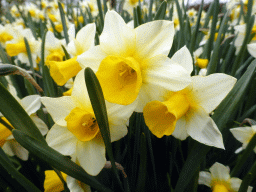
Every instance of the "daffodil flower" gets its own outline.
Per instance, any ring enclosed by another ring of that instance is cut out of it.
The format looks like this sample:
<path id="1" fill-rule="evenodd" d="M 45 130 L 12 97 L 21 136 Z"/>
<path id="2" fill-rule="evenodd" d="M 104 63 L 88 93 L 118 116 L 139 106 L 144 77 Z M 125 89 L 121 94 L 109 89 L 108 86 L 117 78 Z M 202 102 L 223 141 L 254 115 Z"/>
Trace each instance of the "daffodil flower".
<path id="1" fill-rule="evenodd" d="M 201 76 L 192 76 L 192 82 L 189 86 L 182 90 L 177 92 L 171 92 L 164 90 L 156 95 L 156 100 L 148 103 L 144 108 L 143 112 L 146 124 L 154 135 L 160 138 L 166 135 L 172 135 L 178 139 L 183 140 L 190 136 L 199 142 L 212 146 L 225 149 L 224 148 L 222 136 L 216 125 L 209 115 L 219 104 L 226 96 L 235 84 L 236 79 L 228 75 L 219 73 L 221 74 L 213 74 L 205 77 Z"/>
<path id="2" fill-rule="evenodd" d="M 49 170 L 45 171 L 44 192 L 60 192 L 64 190 L 64 186 L 62 182 L 59 177 L 54 170 Z M 90 186 L 87 185 L 81 182 L 66 174 L 62 172 L 61 173 L 62 175 L 64 180 L 67 184 L 67 186 L 71 192 L 91 192 Z"/>
<path id="3" fill-rule="evenodd" d="M 234 128 L 230 129 L 231 132 L 235 138 L 243 144 L 241 148 L 239 148 L 234 152 L 237 153 L 246 148 L 248 144 L 252 138 L 256 133 L 256 125 L 252 125 L 251 127 L 242 127 Z M 256 154 L 256 148 L 255 146 L 254 151 Z"/>
<path id="4" fill-rule="evenodd" d="M 71 96 L 65 96 L 58 98 L 54 98 L 42 97 L 41 100 L 52 117 L 55 123 L 47 135 L 46 140 L 49 145 L 50 146 L 64 155 L 70 155 L 74 161 L 79 163 L 85 170 L 87 172 L 92 175 L 97 175 L 102 169 L 106 163 L 105 152 L 105 147 L 90 101 L 87 91 L 84 78 L 84 71 L 82 70 L 77 74 L 72 91 Z M 134 108 L 133 106 L 124 106 L 113 104 L 106 102 L 110 131 L 111 140 L 112 142 L 120 139 L 127 134 L 126 122 L 132 113 Z"/>
<path id="5" fill-rule="evenodd" d="M 0 124 L 0 145 L 3 149 L 8 155 L 13 156 L 15 155 L 21 159 L 25 161 L 28 160 L 28 151 L 19 144 L 14 138 L 10 130 L 5 127 L 4 125 Z M 25 97 L 20 100 L 14 93 L 13 97 L 14 96 L 28 114 L 30 117 L 34 122 L 42 134 L 44 135 L 48 132 L 48 128 L 47 126 L 40 118 L 35 115 L 36 111 L 40 108 L 41 104 L 39 95 L 32 95 Z M 5 117 L 2 117 L 3 120 L 11 126 L 11 125 Z M 14 89 L 12 87 L 12 91 L 9 91 L 13 94 Z"/>
<path id="6" fill-rule="evenodd" d="M 9 56 L 17 56 L 18 58 L 21 62 L 29 64 L 29 61 L 25 44 L 24 37 L 26 38 L 30 47 L 31 55 L 34 66 L 34 68 L 37 68 L 36 58 L 40 56 L 40 41 L 37 41 L 34 37 L 30 29 L 24 29 L 24 30 L 20 28 L 15 28 L 15 35 L 13 39 L 7 42 L 6 43 L 6 51 Z"/>
<path id="7" fill-rule="evenodd" d="M 229 172 L 230 172 L 229 168 L 217 162 L 215 163 L 214 163 L 212 167 L 209 169 L 210 173 L 205 171 L 201 171 L 199 174 L 199 184 L 202 184 L 207 186 L 211 188 L 213 192 L 237 192 L 239 189 L 242 182 L 243 181 L 238 178 L 234 178 L 236 177 L 230 178 Z M 253 188 L 249 186 L 247 192 L 251 192 Z"/>
<path id="8" fill-rule="evenodd" d="M 191 56 L 188 51 L 183 57 L 190 58 L 190 62 L 183 66 L 177 61 L 175 63 L 167 56 L 171 48 L 174 34 L 173 22 L 161 20 L 151 22 L 141 25 L 135 29 L 130 28 L 124 21 L 121 16 L 114 11 L 108 11 L 105 17 L 105 22 L 103 31 L 100 37 L 100 45 L 94 47 L 77 57 L 77 60 L 80 64 L 82 68 L 89 67 L 95 71 L 103 90 L 104 96 L 107 101 L 123 105 L 128 105 L 132 103 L 136 100 L 137 104 L 136 111 L 141 113 L 145 103 L 149 101 L 151 94 L 155 94 L 157 87 L 164 87 L 169 90 L 174 91 L 178 91 L 184 88 L 191 82 L 190 75 L 184 67 L 192 68 L 192 61 Z"/>
<path id="9" fill-rule="evenodd" d="M 79 64 L 76 60 L 78 55 L 79 55 L 85 52 L 94 46 L 94 41 L 96 28 L 95 24 L 89 24 L 84 27 L 77 33 L 77 34 L 75 39 L 75 28 L 73 24 L 70 28 L 68 32 L 69 34 L 70 42 L 67 46 L 67 51 L 74 57 L 65 61 L 49 61 L 50 73 L 52 77 L 57 84 L 61 86 L 65 84 L 69 79 L 73 77 L 82 69 Z"/>

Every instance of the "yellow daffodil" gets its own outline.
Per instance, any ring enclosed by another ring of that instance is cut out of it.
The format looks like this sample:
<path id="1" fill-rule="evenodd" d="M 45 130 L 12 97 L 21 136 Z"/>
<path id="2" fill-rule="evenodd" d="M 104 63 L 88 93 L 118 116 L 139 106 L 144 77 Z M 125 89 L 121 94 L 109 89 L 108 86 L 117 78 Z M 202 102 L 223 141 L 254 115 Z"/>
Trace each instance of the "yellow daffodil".
<path id="1" fill-rule="evenodd" d="M 230 129 L 231 132 L 235 138 L 243 144 L 241 148 L 237 149 L 236 152 L 237 153 L 246 148 L 248 144 L 252 138 L 256 133 L 256 125 L 252 125 L 251 127 L 242 127 L 234 128 Z M 256 154 L 256 148 L 255 146 L 254 151 Z"/>
<path id="2" fill-rule="evenodd" d="M 92 175 L 97 175 L 102 169 L 106 163 L 105 152 L 105 146 L 102 138 L 99 129 L 89 98 L 86 87 L 84 77 L 84 71 L 82 70 L 76 77 L 71 95 L 72 96 L 65 96 L 58 98 L 54 98 L 42 97 L 41 100 L 52 117 L 55 123 L 47 135 L 46 140 L 49 145 L 64 155 L 70 155 L 74 161 L 80 164 L 85 170 L 87 172 Z M 133 106 L 124 106 L 108 103 L 106 103 L 109 121 L 111 141 L 119 140 L 127 134 L 126 122 L 132 113 L 134 108 Z"/>
<path id="3" fill-rule="evenodd" d="M 26 38 L 30 47 L 31 55 L 34 66 L 34 68 L 37 68 L 36 58 L 40 56 L 40 41 L 37 41 L 34 37 L 30 29 L 24 29 L 24 30 L 20 28 L 15 28 L 15 35 L 13 36 L 14 38 L 6 43 L 6 51 L 8 55 L 13 56 L 17 56 L 20 61 L 29 65 L 29 61 L 27 53 L 25 44 L 24 37 Z"/>
<path id="4" fill-rule="evenodd" d="M 73 58 L 70 59 L 65 61 L 50 61 L 49 64 L 50 69 L 50 73 L 52 77 L 57 84 L 61 86 L 65 84 L 69 79 L 73 77 L 82 69 L 79 64 L 76 60 L 77 56 L 83 53 L 89 49 L 94 46 L 94 40 L 96 28 L 95 24 L 89 24 L 84 27 L 77 33 L 76 38 L 75 37 L 75 28 L 73 24 L 70 28 L 68 32 L 70 40 L 71 40 L 67 47 L 68 52 L 70 53 Z"/>
<path id="5" fill-rule="evenodd" d="M 64 186 L 62 182 L 55 171 L 51 170 L 47 170 L 46 172 L 45 170 L 45 176 L 44 187 L 44 191 L 47 192 L 60 192 L 64 190 Z M 63 178 L 66 182 L 67 175 L 65 173 L 61 173 L 63 177 Z"/>
<path id="6" fill-rule="evenodd" d="M 224 148 L 222 136 L 216 125 L 209 115 L 219 104 L 225 97 L 233 87 L 237 79 L 225 74 L 213 74 L 205 77 L 201 76 L 192 76 L 192 82 L 189 86 L 182 90 L 177 92 L 173 92 L 163 91 L 156 96 L 156 101 L 149 102 L 144 108 L 143 112 L 146 124 L 154 135 L 160 138 L 166 135 L 172 135 L 177 138 L 183 140 L 190 136 L 199 142 L 212 146 L 220 148 Z M 183 57 L 176 57 L 176 59 L 181 58 Z"/>
<path id="7" fill-rule="evenodd" d="M 207 186 L 211 188 L 213 192 L 238 192 L 239 189 L 242 182 L 243 181 L 238 178 L 234 178 L 236 177 L 230 178 L 229 172 L 230 172 L 229 168 L 217 162 L 215 163 L 214 163 L 212 167 L 209 169 L 210 173 L 205 171 L 201 171 L 199 174 L 199 184 L 202 184 Z M 249 186 L 247 192 L 251 192 L 253 188 Z"/>
<path id="8" fill-rule="evenodd" d="M 4 26 L 0 25 L 0 42 L 2 47 L 5 48 L 6 46 L 6 42 L 7 42 L 13 39 L 13 37 L 15 34 L 14 29 L 13 31 L 13 26 L 9 24 L 8 24 Z"/>
<path id="9" fill-rule="evenodd" d="M 44 122 L 38 117 L 35 115 L 36 111 L 40 108 L 41 104 L 39 95 L 33 95 L 27 96 L 20 100 L 16 95 L 15 88 L 9 85 L 10 89 L 10 91 L 16 99 L 21 105 L 31 118 L 37 126 L 42 134 L 44 135 L 48 132 L 48 128 Z M 28 160 L 28 151 L 19 144 L 14 138 L 12 134 L 9 129 L 7 129 L 4 125 L 0 124 L 0 145 L 5 152 L 6 153 L 11 156 L 15 155 L 21 159 L 25 161 Z M 11 126 L 11 125 L 5 117 L 2 117 L 3 120 Z"/>
<path id="10" fill-rule="evenodd" d="M 94 47 L 76 58 L 82 67 L 91 67 L 96 73 L 102 87 L 105 99 L 110 102 L 125 105 L 129 105 L 135 101 L 138 104 L 136 110 L 141 112 L 145 103 L 149 101 L 151 96 L 157 90 L 152 90 L 151 86 L 164 87 L 169 90 L 176 91 L 180 90 L 186 87 L 191 81 L 189 72 L 185 68 L 187 67 L 192 68 L 192 58 L 188 51 L 183 57 L 187 57 L 190 61 L 183 66 L 178 61 L 173 62 L 167 56 L 172 45 L 174 31 L 173 22 L 160 20 L 151 22 L 141 25 L 135 29 L 130 28 L 118 14 L 114 11 L 108 11 L 105 18 L 105 22 L 103 31 L 100 37 L 100 45 Z"/>

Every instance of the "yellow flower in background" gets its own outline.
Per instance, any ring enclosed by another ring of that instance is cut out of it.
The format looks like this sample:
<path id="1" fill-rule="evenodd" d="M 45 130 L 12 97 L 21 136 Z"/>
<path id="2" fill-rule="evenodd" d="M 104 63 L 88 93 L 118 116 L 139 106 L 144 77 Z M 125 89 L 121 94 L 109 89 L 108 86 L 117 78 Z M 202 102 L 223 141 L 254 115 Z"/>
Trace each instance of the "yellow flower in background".
<path id="1" fill-rule="evenodd" d="M 44 187 L 44 191 L 47 192 L 60 192 L 64 190 L 64 186 L 62 182 L 55 171 L 51 170 L 47 170 L 49 171 L 45 171 L 45 176 Z M 66 174 L 61 172 L 62 175 L 64 180 L 66 181 L 67 176 Z"/>
<path id="2" fill-rule="evenodd" d="M 190 58 L 190 63 L 187 63 L 183 66 L 177 62 L 173 62 L 167 57 L 172 45 L 174 31 L 173 22 L 160 20 L 151 22 L 141 25 L 135 29 L 130 28 L 118 14 L 114 11 L 108 11 L 105 18 L 105 22 L 103 31 L 100 37 L 100 45 L 94 47 L 77 57 L 77 60 L 83 68 L 88 67 L 92 68 L 96 73 L 102 87 L 105 99 L 110 102 L 125 105 L 129 105 L 135 101 L 137 104 L 135 111 L 142 112 L 144 105 L 150 100 L 151 94 L 155 94 L 155 90 L 151 86 L 160 87 L 164 87 L 169 90 L 176 91 L 180 90 L 186 87 L 191 81 L 189 72 L 185 68 L 192 68 L 192 62 L 191 55 L 187 52 L 188 54 L 183 56 Z"/>
<path id="3" fill-rule="evenodd" d="M 252 138 L 256 133 L 256 125 L 252 125 L 251 127 L 239 127 L 230 129 L 231 132 L 236 139 L 243 144 L 241 148 L 238 148 L 235 152 L 235 153 L 239 153 L 242 150 L 246 148 Z M 255 146 L 254 151 L 256 154 L 256 148 Z"/>
<path id="4" fill-rule="evenodd" d="M 80 164 L 84 168 L 86 172 L 92 175 L 97 175 L 102 169 L 106 163 L 105 150 L 105 146 L 102 138 L 99 129 L 90 101 L 87 91 L 84 78 L 84 71 L 82 70 L 77 74 L 72 91 L 71 96 L 66 96 L 55 98 L 42 97 L 41 100 L 52 117 L 55 123 L 47 135 L 46 140 L 49 145 L 50 146 L 64 155 L 72 156 L 72 160 Z M 109 122 L 110 134 L 112 142 L 120 139 L 127 134 L 127 130 L 126 123 L 133 112 L 134 106 L 124 106 L 108 103 L 106 103 Z"/>
<path id="5" fill-rule="evenodd" d="M 15 34 L 14 29 L 13 31 L 13 26 L 9 24 L 4 25 L 6 26 L 0 25 L 0 42 L 2 47 L 5 48 L 6 46 L 6 42 L 7 42 L 13 39 L 13 37 Z"/>
<path id="6" fill-rule="evenodd" d="M 85 52 L 94 46 L 94 40 L 96 29 L 96 27 L 94 23 L 93 24 L 89 24 L 84 27 L 77 33 L 76 38 L 75 37 L 75 27 L 73 24 L 70 28 L 68 32 L 70 40 L 71 40 L 69 44 L 68 44 L 66 48 L 73 58 L 69 59 L 65 61 L 58 60 L 56 61 L 49 61 L 50 73 L 52 77 L 57 84 L 61 86 L 65 84 L 69 79 L 73 77 L 82 69 L 79 64 L 76 60 L 78 55 L 79 55 Z"/>
<path id="7" fill-rule="evenodd" d="M 33 35 L 30 29 L 23 29 L 20 27 L 18 27 L 14 29 L 15 33 L 14 38 L 6 43 L 6 51 L 9 56 L 17 56 L 20 61 L 29 65 L 29 61 L 27 53 L 25 44 L 24 37 L 26 38 L 30 47 L 31 55 L 34 66 L 34 68 L 37 68 L 37 64 L 36 61 L 37 57 L 40 57 L 40 41 L 36 40 Z"/>
<path id="8" fill-rule="evenodd" d="M 183 140 L 190 136 L 197 141 L 207 145 L 220 148 L 224 148 L 222 136 L 216 125 L 209 115 L 219 104 L 226 96 L 233 87 L 236 81 L 236 79 L 231 76 L 224 74 L 213 74 L 205 77 L 201 76 L 192 76 L 192 82 L 189 86 L 182 90 L 177 92 L 169 92 L 165 90 L 158 94 L 155 101 L 150 102 L 144 107 L 143 112 L 145 123 L 153 134 L 159 138 L 163 137 L 165 135 L 172 135 L 178 139 Z M 175 58 L 181 58 L 182 54 Z"/>
<path id="9" fill-rule="evenodd" d="M 239 189 L 242 182 L 242 180 L 236 177 L 230 178 L 229 172 L 230 172 L 229 168 L 217 162 L 215 163 L 214 163 L 210 169 L 209 168 L 210 173 L 205 171 L 200 171 L 199 176 L 199 184 L 202 184 L 207 186 L 211 188 L 213 192 L 238 192 Z M 249 186 L 247 192 L 251 192 L 253 188 Z"/>

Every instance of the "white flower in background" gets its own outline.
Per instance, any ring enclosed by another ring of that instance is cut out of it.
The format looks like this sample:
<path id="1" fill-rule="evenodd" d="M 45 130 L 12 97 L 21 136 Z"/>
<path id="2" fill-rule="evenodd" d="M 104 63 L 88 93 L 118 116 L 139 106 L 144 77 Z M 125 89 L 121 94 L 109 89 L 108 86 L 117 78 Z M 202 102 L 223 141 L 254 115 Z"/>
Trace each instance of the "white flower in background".
<path id="1" fill-rule="evenodd" d="M 243 144 L 242 147 L 237 149 L 235 153 L 237 153 L 246 148 L 248 144 L 252 138 L 256 133 L 256 125 L 252 125 L 251 127 L 242 127 L 234 128 L 230 129 L 231 132 L 235 138 Z M 255 146 L 254 151 L 256 154 L 256 148 Z"/>
<path id="2" fill-rule="evenodd" d="M 13 86 L 9 85 L 9 87 L 10 91 L 15 98 L 20 104 L 28 114 L 30 117 L 34 122 L 42 134 L 43 135 L 44 135 L 48 132 L 48 128 L 46 124 L 38 117 L 35 114 L 38 109 L 40 109 L 41 104 L 39 95 L 33 95 L 27 96 L 22 99 L 20 99 L 17 97 L 15 88 Z M 15 155 L 21 159 L 25 161 L 28 160 L 28 154 L 29 152 L 18 143 L 14 138 L 10 130 L 5 127 L 4 125 L 0 124 L 0 145 L 5 152 L 6 153 L 11 156 Z M 5 117 L 1 118 L 6 122 L 11 126 L 11 125 Z"/>
<path id="3" fill-rule="evenodd" d="M 173 135 L 176 139 L 185 140 L 189 135 L 195 140 L 204 144 L 224 149 L 223 140 L 222 136 L 216 125 L 209 115 L 220 103 L 226 96 L 233 87 L 236 81 L 236 79 L 228 75 L 219 73 L 203 77 L 203 76 L 192 76 L 192 82 L 189 86 L 182 90 L 177 92 L 172 92 L 164 90 L 155 94 L 155 101 L 151 101 L 144 107 L 143 112 L 145 122 L 151 132 L 159 138 L 163 137 L 165 135 Z M 181 54 L 173 56 L 175 60 L 182 60 L 182 51 Z M 186 59 L 183 58 L 183 62 L 186 63 Z M 183 52 L 188 51 L 183 48 Z M 188 70 L 191 74 L 192 69 Z"/>
<path id="4" fill-rule="evenodd" d="M 130 28 L 124 21 L 123 18 L 114 11 L 108 11 L 105 18 L 105 22 L 103 31 L 100 37 L 100 45 L 94 47 L 77 57 L 77 60 L 80 64 L 82 68 L 89 67 L 96 72 L 96 75 L 102 87 L 105 99 L 110 102 L 124 105 L 128 105 L 134 102 L 137 102 L 135 111 L 142 112 L 146 103 L 150 101 L 151 95 L 158 91 L 158 87 L 164 87 L 169 90 L 176 91 L 183 89 L 191 82 L 190 75 L 185 68 L 192 67 L 192 61 L 183 65 L 178 61 L 172 62 L 168 55 L 171 48 L 174 34 L 173 22 L 161 20 L 146 23 L 134 29 Z M 191 57 L 188 51 L 182 57 Z"/>
<path id="5" fill-rule="evenodd" d="M 25 44 L 24 37 L 26 38 L 30 47 L 31 55 L 34 66 L 34 68 L 37 68 L 37 64 L 36 59 L 41 56 L 40 55 L 41 46 L 40 48 L 41 43 L 40 41 L 35 39 L 31 31 L 31 29 L 27 29 L 29 28 L 23 30 L 19 27 L 14 29 L 15 33 L 14 38 L 6 43 L 6 51 L 9 56 L 17 56 L 17 58 L 23 63 L 25 63 L 30 66 L 28 56 Z"/>
<path id="6" fill-rule="evenodd" d="M 46 140 L 49 145 L 50 146 L 64 155 L 72 156 L 72 160 L 76 162 L 84 168 L 86 172 L 92 175 L 97 175 L 102 169 L 106 162 L 105 151 L 105 147 L 90 101 L 85 84 L 84 73 L 84 69 L 77 74 L 71 96 L 66 96 L 55 98 L 42 97 L 41 100 L 52 117 L 55 123 L 47 135 Z M 106 104 L 109 122 L 111 142 L 118 140 L 125 136 L 127 132 L 126 122 L 132 113 L 134 108 L 133 106 L 124 106 L 113 104 L 107 102 Z"/>
<path id="7" fill-rule="evenodd" d="M 208 170 L 211 172 L 201 171 L 200 170 L 199 177 L 199 184 L 202 184 L 207 186 L 211 188 L 213 192 L 237 192 L 239 189 L 242 182 L 242 180 L 236 177 L 230 178 L 230 172 L 229 168 L 217 162 Z M 249 186 L 247 192 L 251 192 L 253 188 Z"/>
<path id="8" fill-rule="evenodd" d="M 133 15 L 133 8 L 137 7 L 139 3 L 139 0 L 125 0 L 123 5 L 123 9 L 129 12 L 130 15 Z M 143 3 L 143 1 L 140 2 Z"/>
<path id="9" fill-rule="evenodd" d="M 6 46 L 6 42 L 7 42 L 13 39 L 13 37 L 15 34 L 15 32 L 12 25 L 10 24 L 8 24 L 4 25 L 4 26 L 0 24 L 0 42 L 2 47 L 5 48 Z"/>

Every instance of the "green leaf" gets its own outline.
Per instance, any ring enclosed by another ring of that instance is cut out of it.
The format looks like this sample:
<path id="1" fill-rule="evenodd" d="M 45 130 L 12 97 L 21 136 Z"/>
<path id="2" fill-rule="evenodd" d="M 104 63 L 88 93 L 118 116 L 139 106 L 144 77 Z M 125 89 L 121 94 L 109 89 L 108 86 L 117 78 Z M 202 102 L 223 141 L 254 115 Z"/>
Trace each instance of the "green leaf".
<path id="1" fill-rule="evenodd" d="M 61 46 L 65 54 L 65 56 L 66 60 L 70 59 L 70 56 L 66 49 L 62 44 Z"/>
<path id="2" fill-rule="evenodd" d="M 12 125 L 15 129 L 18 129 L 23 131 L 29 135 L 36 138 L 46 145 L 46 142 L 40 131 L 38 129 L 34 123 L 23 108 L 2 84 L 0 84 L 0 111 Z"/>
<path id="3" fill-rule="evenodd" d="M 153 4 L 153 0 L 150 0 L 149 7 L 149 13 L 148 20 L 149 22 L 152 21 L 152 10 Z"/>
<path id="4" fill-rule="evenodd" d="M 32 153 L 48 163 L 59 170 L 91 186 L 100 191 L 104 191 L 111 192 L 111 190 L 104 186 L 100 183 L 92 176 L 88 175 L 81 167 L 72 161 L 67 157 L 66 157 L 55 150 L 46 145 L 40 141 L 28 135 L 21 131 L 17 130 L 14 129 L 12 132 L 15 139 L 25 148 Z"/>
<path id="5" fill-rule="evenodd" d="M 97 122 L 101 132 L 101 134 L 105 144 L 107 153 L 111 162 L 113 172 L 115 173 L 117 179 L 120 186 L 121 188 L 121 182 L 119 178 L 114 158 L 112 149 L 110 136 L 109 125 L 107 114 L 107 111 L 103 94 L 100 84 L 94 72 L 90 68 L 86 68 L 84 72 L 85 77 L 85 81 L 87 89 L 94 112 Z"/>
<path id="6" fill-rule="evenodd" d="M 64 33 L 64 35 L 66 43 L 67 45 L 69 43 L 69 39 L 67 27 L 66 22 L 65 15 L 63 9 L 63 8 L 60 2 L 58 2 L 58 5 L 61 17 L 62 24 Z"/>
<path id="7" fill-rule="evenodd" d="M 100 34 L 102 32 L 104 24 L 104 18 L 101 2 L 101 0 L 97 0 L 97 4 L 100 18 Z"/>
<path id="8" fill-rule="evenodd" d="M 20 184 L 21 185 L 28 191 L 40 192 L 40 190 L 32 183 L 25 177 L 20 173 L 19 173 L 13 165 L 11 161 L 10 161 L 8 157 L 4 152 L 2 148 L 0 146 L 0 162 L 2 166 L 6 169 L 7 172 L 11 174 L 13 178 L 17 180 Z"/>
<path id="9" fill-rule="evenodd" d="M 42 36 L 41 51 L 41 62 L 40 62 L 42 66 L 41 66 L 43 70 L 43 83 L 45 91 L 47 96 L 53 97 L 57 96 L 57 95 L 54 88 L 54 83 L 50 75 L 49 70 L 47 66 L 45 66 L 45 40 L 47 31 L 45 31 L 43 37 Z"/>
<path id="10" fill-rule="evenodd" d="M 160 6 L 157 12 L 156 13 L 155 18 L 154 16 L 154 20 L 163 20 L 165 17 L 166 13 L 167 1 L 163 1 Z"/>
<path id="11" fill-rule="evenodd" d="M 238 192 L 247 192 L 248 190 L 249 185 L 250 185 L 252 174 L 250 173 L 248 173 L 243 180 L 241 184 Z"/>
<path id="12" fill-rule="evenodd" d="M 207 75 L 211 74 L 216 72 L 217 68 L 218 61 L 219 57 L 220 49 L 221 51 L 220 46 L 222 38 L 225 34 L 225 28 L 227 24 L 228 19 L 229 11 L 227 11 L 222 21 L 218 34 L 216 42 L 215 41 L 213 52 L 208 65 L 207 70 Z"/>
<path id="13" fill-rule="evenodd" d="M 34 80 L 35 78 L 35 71 L 34 70 L 32 58 L 31 51 L 29 44 L 26 38 L 24 36 L 24 40 L 25 44 L 28 57 L 30 65 L 30 68 L 33 74 Z"/>
<path id="14" fill-rule="evenodd" d="M 31 17 L 31 15 L 28 11 L 27 23 L 28 21 L 28 27 L 30 28 L 35 39 L 37 40 L 37 38 L 36 29 Z"/>
<path id="15" fill-rule="evenodd" d="M 237 177 L 239 173 L 241 170 L 241 169 L 245 164 L 249 156 L 253 151 L 253 150 L 256 146 L 256 133 L 251 139 L 245 150 L 244 150 L 242 155 L 236 163 L 236 164 L 232 171 L 230 175 L 232 176 L 230 177 Z"/>

